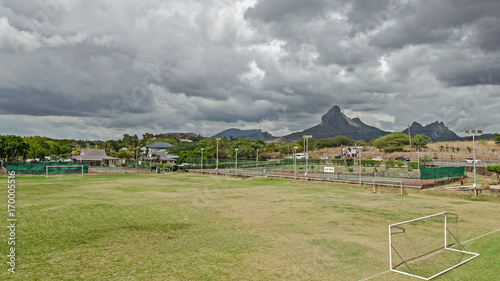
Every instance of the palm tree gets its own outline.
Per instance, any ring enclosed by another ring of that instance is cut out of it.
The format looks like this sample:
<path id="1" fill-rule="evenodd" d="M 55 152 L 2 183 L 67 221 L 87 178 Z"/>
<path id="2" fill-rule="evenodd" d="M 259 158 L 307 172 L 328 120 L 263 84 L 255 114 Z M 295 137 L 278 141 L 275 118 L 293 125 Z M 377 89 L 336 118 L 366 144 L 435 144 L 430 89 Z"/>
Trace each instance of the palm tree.
<path id="1" fill-rule="evenodd" d="M 129 151 L 134 155 L 135 155 L 135 160 L 137 160 L 139 151 L 141 150 L 141 148 L 145 146 L 146 140 L 144 139 L 140 140 L 136 139 L 132 139 L 134 140 L 131 140 L 129 145 L 127 146 Z"/>

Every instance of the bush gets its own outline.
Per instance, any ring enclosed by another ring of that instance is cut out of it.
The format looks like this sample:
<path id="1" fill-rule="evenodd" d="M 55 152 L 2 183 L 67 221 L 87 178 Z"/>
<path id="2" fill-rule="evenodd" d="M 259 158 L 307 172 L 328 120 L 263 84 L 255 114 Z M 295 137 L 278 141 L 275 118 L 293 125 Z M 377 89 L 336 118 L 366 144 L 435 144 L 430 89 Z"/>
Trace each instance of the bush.
<path id="1" fill-rule="evenodd" d="M 489 165 L 484 168 L 488 171 L 490 171 L 496 174 L 497 178 L 497 182 L 499 181 L 500 173 L 500 165 Z"/>
<path id="2" fill-rule="evenodd" d="M 407 135 L 403 133 L 393 133 L 386 135 L 371 141 L 370 144 L 386 152 L 388 152 L 403 151 L 404 147 L 409 144 L 409 140 Z"/>
<path id="3" fill-rule="evenodd" d="M 362 160 L 361 162 L 363 166 L 376 167 L 380 166 L 380 164 L 381 162 L 377 160 Z"/>
<path id="4" fill-rule="evenodd" d="M 343 145 L 352 145 L 353 141 L 349 138 L 345 136 L 335 136 L 337 137 L 322 139 L 318 140 L 315 144 L 315 148 L 335 147 L 339 147 Z"/>
<path id="5" fill-rule="evenodd" d="M 413 169 L 417 169 L 418 167 L 418 162 L 413 161 L 407 162 L 407 165 L 410 172 L 410 167 L 413 171 Z"/>
<path id="6" fill-rule="evenodd" d="M 396 166 L 396 161 L 392 159 L 387 159 L 389 160 L 386 160 L 385 164 L 387 168 L 391 168 Z"/>

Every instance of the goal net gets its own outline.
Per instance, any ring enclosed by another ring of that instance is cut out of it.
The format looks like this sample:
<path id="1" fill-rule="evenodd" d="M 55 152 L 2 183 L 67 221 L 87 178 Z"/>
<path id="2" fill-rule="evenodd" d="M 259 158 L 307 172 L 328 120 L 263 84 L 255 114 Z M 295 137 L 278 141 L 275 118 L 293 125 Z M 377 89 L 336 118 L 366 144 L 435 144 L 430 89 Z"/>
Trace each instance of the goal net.
<path id="1" fill-rule="evenodd" d="M 415 277 L 425 280 L 429 280 L 463 264 L 480 255 L 476 253 L 468 252 L 459 240 L 457 225 L 458 225 L 458 215 L 446 212 L 436 214 L 407 221 L 390 225 L 389 230 L 390 258 L 390 270 L 396 272 Z"/>
<path id="2" fill-rule="evenodd" d="M 59 165 L 61 166 L 56 165 L 52 165 L 50 166 L 46 166 L 46 177 L 48 177 L 51 175 L 63 175 L 68 174 L 79 175 L 83 177 L 84 170 L 84 166 L 82 165 Z"/>
<path id="3" fill-rule="evenodd" d="M 382 193 L 393 194 L 403 196 L 408 195 L 407 187 L 405 186 L 403 181 L 386 181 L 384 182 L 373 180 L 373 193 Z"/>

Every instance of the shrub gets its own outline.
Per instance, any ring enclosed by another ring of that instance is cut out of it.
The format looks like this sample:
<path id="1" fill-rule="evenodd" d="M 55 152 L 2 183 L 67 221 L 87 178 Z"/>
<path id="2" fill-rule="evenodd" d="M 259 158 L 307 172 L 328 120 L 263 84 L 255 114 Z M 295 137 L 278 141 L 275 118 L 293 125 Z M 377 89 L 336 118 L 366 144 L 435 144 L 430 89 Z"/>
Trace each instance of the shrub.
<path id="1" fill-rule="evenodd" d="M 387 168 L 390 168 L 395 167 L 396 163 L 396 161 L 392 159 L 389 159 L 385 161 L 385 164 Z"/>
<path id="2" fill-rule="evenodd" d="M 500 165 L 489 165 L 484 168 L 488 171 L 490 171 L 496 174 L 497 178 L 497 182 L 499 181 L 500 173 Z"/>
<path id="3" fill-rule="evenodd" d="M 403 133 L 393 133 L 386 135 L 371 141 L 370 144 L 386 152 L 388 152 L 403 151 L 404 147 L 409 144 L 409 140 L 407 135 Z"/>

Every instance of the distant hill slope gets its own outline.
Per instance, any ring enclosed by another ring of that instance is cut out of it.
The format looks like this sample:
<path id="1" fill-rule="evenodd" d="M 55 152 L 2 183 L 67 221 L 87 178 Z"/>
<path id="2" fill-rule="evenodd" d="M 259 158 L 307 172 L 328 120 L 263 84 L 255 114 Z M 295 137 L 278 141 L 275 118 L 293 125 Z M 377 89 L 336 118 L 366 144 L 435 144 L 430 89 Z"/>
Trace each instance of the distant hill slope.
<path id="1" fill-rule="evenodd" d="M 273 136 L 267 132 L 263 132 L 263 131 L 259 129 L 253 130 L 244 130 L 233 128 L 232 128 L 221 132 L 213 136 L 218 136 L 226 138 L 230 138 L 231 136 L 234 138 L 247 138 L 251 140 L 255 140 L 270 141 L 275 139 L 277 138 Z"/>
<path id="2" fill-rule="evenodd" d="M 462 139 L 456 134 L 445 126 L 443 122 L 435 122 L 424 126 L 414 121 L 410 127 L 411 138 L 412 137 L 419 134 L 424 134 L 430 137 L 433 142 L 446 141 L 454 141 Z M 408 129 L 405 129 L 402 133 L 408 134 Z"/>
<path id="3" fill-rule="evenodd" d="M 290 142 L 300 140 L 303 135 L 312 135 L 314 139 L 320 139 L 329 138 L 342 135 L 350 138 L 354 140 L 362 140 L 367 142 L 371 140 L 385 135 L 389 133 L 372 126 L 366 125 L 358 118 L 351 119 L 343 114 L 339 106 L 335 105 L 324 115 L 322 116 L 320 124 L 300 132 L 290 134 L 282 137 L 276 141 L 283 142 Z"/>

